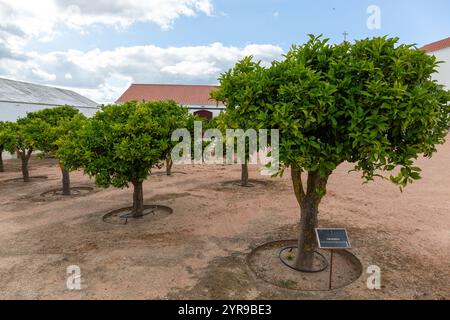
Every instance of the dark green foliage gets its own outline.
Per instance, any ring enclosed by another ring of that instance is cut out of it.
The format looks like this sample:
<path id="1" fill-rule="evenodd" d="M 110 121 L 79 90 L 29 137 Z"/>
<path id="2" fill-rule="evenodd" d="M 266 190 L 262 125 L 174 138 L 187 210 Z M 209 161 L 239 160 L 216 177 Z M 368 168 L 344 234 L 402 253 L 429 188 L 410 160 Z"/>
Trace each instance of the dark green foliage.
<path id="1" fill-rule="evenodd" d="M 283 61 L 273 63 L 272 67 L 262 72 L 259 65 L 248 60 L 241 62 L 247 70 L 252 70 L 260 80 L 258 85 L 246 90 L 248 96 L 258 96 L 252 103 L 240 104 L 235 109 L 241 117 L 251 120 L 254 126 L 281 129 L 280 161 L 286 166 L 295 165 L 304 171 L 317 172 L 323 175 L 333 171 L 338 165 L 346 161 L 356 164 L 355 169 L 361 171 L 367 181 L 373 180 L 378 170 L 390 172 L 399 167 L 400 173 L 393 174 L 391 181 L 403 187 L 419 177 L 420 169 L 414 166 L 414 162 L 420 154 L 429 157 L 436 151 L 436 145 L 443 143 L 450 126 L 449 92 L 430 78 L 437 67 L 436 59 L 411 46 L 398 44 L 398 39 L 378 38 L 361 40 L 353 44 L 346 42 L 339 45 L 331 45 L 325 40 L 311 36 L 311 40 L 303 46 L 294 46 Z"/>
<path id="2" fill-rule="evenodd" d="M 39 138 L 46 134 L 47 126 L 44 122 L 38 119 L 23 118 L 14 123 L 10 123 L 7 128 L 5 135 L 7 142 L 5 145 L 6 150 L 13 154 L 17 152 L 22 153 L 32 152 L 36 149 L 38 142 L 37 142 Z"/>
<path id="3" fill-rule="evenodd" d="M 53 108 L 45 109 L 30 113 L 26 117 L 31 121 L 40 121 L 43 128 L 42 132 L 36 136 L 36 148 L 47 154 L 56 155 L 59 147 L 59 141 L 66 139 L 69 132 L 75 130 L 85 118 L 76 108 L 68 106 L 62 106 Z"/>
<path id="4" fill-rule="evenodd" d="M 184 110 L 175 111 L 176 115 L 170 113 L 164 108 L 169 108 L 171 112 L 175 110 L 173 102 L 158 102 L 140 103 L 134 101 L 119 105 L 107 105 L 91 119 L 86 122 L 67 143 L 63 145 L 58 153 L 64 164 L 70 170 L 83 168 L 86 173 L 95 177 L 97 185 L 105 188 L 112 186 L 119 188 L 127 187 L 131 181 L 141 182 L 147 179 L 152 168 L 159 166 L 161 161 L 167 156 L 167 152 L 171 147 L 170 139 L 173 127 L 178 127 L 179 122 L 178 117 L 184 115 Z"/>
<path id="5" fill-rule="evenodd" d="M 61 120 L 66 119 L 70 119 L 74 117 L 80 113 L 76 108 L 69 106 L 60 106 L 58 107 L 45 109 L 30 113 L 27 116 L 27 118 L 32 119 L 38 119 L 42 120 L 52 126 L 57 126 Z"/>

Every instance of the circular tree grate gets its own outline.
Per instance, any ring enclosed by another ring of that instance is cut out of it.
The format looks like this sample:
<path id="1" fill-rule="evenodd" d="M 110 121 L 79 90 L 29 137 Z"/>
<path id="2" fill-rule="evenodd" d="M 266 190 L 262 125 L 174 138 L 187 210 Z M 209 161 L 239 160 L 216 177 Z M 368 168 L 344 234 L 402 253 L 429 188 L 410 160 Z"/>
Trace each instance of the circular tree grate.
<path id="1" fill-rule="evenodd" d="M 318 250 L 314 264 L 314 268 L 318 272 L 304 272 L 296 270 L 292 266 L 295 260 L 297 240 L 284 240 L 267 243 L 260 246 L 253 250 L 247 257 L 247 264 L 255 277 L 271 285 L 284 289 L 300 291 L 329 291 L 329 265 L 327 259 L 329 252 L 322 250 Z M 332 290 L 343 288 L 358 280 L 362 273 L 363 269 L 362 265 L 358 258 L 348 251 L 334 251 Z"/>
<path id="2" fill-rule="evenodd" d="M 158 220 L 163 219 L 169 216 L 173 213 L 173 209 L 169 207 L 165 206 L 157 205 L 145 205 L 144 208 L 144 212 L 142 217 L 138 219 L 133 218 L 132 208 L 125 208 L 113 211 L 103 216 L 103 222 L 116 225 L 125 225 L 135 223 L 139 223 L 149 221 L 154 221 Z"/>
<path id="3" fill-rule="evenodd" d="M 67 195 L 63 195 L 63 191 L 60 189 L 55 189 L 42 193 L 41 196 L 42 198 L 51 199 L 53 198 L 58 199 L 66 197 L 68 198 L 75 197 L 79 197 L 86 196 L 90 194 L 94 191 L 94 188 L 90 187 L 75 187 L 71 188 L 71 195 L 65 196 Z"/>
<path id="4" fill-rule="evenodd" d="M 48 180 L 48 177 L 46 176 L 33 176 L 29 178 L 30 180 L 31 181 L 26 183 L 35 182 L 40 182 Z M 18 178 L 9 179 L 4 181 L 6 183 L 25 183 L 22 177 Z"/>

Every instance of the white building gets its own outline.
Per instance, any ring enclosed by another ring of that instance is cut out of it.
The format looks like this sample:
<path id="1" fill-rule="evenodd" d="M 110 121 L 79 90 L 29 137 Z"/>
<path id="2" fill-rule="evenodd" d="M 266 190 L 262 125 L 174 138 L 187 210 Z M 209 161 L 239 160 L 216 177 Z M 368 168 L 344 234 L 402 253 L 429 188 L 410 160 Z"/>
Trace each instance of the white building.
<path id="1" fill-rule="evenodd" d="M 225 106 L 210 99 L 210 93 L 218 88 L 214 86 L 204 85 L 172 85 L 150 84 L 133 84 L 126 91 L 117 101 L 117 103 L 123 103 L 134 100 L 139 101 L 156 101 L 173 100 L 179 104 L 186 106 L 190 111 L 192 113 L 207 119 L 210 119 L 219 115 L 221 111 L 225 110 Z"/>
<path id="2" fill-rule="evenodd" d="M 80 112 L 89 117 L 96 113 L 100 107 L 97 103 L 79 94 L 69 90 L 28 83 L 5 79 L 0 79 L 0 121 L 15 121 L 21 117 L 25 117 L 27 113 L 43 109 L 66 105 L 72 106 L 80 110 Z"/>
<path id="3" fill-rule="evenodd" d="M 441 84 L 445 85 L 450 90 L 450 37 L 447 38 L 427 45 L 421 49 L 428 53 L 434 55 L 438 60 L 443 62 L 439 67 L 439 73 L 434 78 Z"/>

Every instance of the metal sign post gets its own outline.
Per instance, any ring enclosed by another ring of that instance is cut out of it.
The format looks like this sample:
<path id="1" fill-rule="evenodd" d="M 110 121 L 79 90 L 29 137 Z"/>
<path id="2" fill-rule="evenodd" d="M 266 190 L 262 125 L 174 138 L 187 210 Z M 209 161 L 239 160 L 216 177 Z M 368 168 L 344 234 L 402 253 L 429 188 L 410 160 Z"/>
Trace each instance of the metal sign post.
<path id="1" fill-rule="evenodd" d="M 333 266 L 333 262 L 334 250 L 342 250 L 351 249 L 351 245 L 349 239 L 346 229 L 338 228 L 316 228 L 316 235 L 318 243 L 320 249 L 326 250 L 330 250 L 330 263 L 329 290 L 332 290 L 332 282 Z"/>
<path id="2" fill-rule="evenodd" d="M 330 267 L 329 284 L 329 289 L 331 292 L 332 288 L 332 279 L 333 263 L 333 258 L 334 250 L 330 250 L 331 254 L 330 255 Z"/>

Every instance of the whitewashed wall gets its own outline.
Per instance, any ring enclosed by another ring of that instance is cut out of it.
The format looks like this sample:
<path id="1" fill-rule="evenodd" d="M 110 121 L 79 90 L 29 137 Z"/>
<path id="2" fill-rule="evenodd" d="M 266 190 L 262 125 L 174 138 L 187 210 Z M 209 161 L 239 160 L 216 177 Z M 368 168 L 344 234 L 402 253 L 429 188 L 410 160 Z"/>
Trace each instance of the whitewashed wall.
<path id="1" fill-rule="evenodd" d="M 39 105 L 18 103 L 0 102 L 0 121 L 15 121 L 19 118 L 26 116 L 28 112 L 32 112 L 48 108 L 51 108 L 51 106 L 45 105 Z M 90 108 L 78 108 L 80 112 L 89 117 L 93 116 L 98 110 Z"/>
<path id="2" fill-rule="evenodd" d="M 49 108 L 52 107 L 47 105 L 42 105 L 26 104 L 18 103 L 0 102 L 0 121 L 10 121 L 15 122 L 18 118 L 25 117 L 27 113 Z M 89 108 L 78 108 L 84 115 L 88 117 L 92 117 L 98 110 Z M 4 160 L 10 159 L 16 155 L 12 156 L 10 153 L 4 152 L 3 157 Z"/>
<path id="3" fill-rule="evenodd" d="M 8 160 L 13 158 L 17 158 L 17 156 L 16 155 L 12 155 L 8 152 L 4 152 L 2 156 L 3 156 L 3 160 Z"/>
<path id="4" fill-rule="evenodd" d="M 435 76 L 435 79 L 440 83 L 446 85 L 447 89 L 450 89 L 450 47 L 434 52 L 430 53 L 433 55 L 440 61 L 444 61 L 444 63 L 440 65 L 439 69 L 439 73 Z"/>

